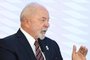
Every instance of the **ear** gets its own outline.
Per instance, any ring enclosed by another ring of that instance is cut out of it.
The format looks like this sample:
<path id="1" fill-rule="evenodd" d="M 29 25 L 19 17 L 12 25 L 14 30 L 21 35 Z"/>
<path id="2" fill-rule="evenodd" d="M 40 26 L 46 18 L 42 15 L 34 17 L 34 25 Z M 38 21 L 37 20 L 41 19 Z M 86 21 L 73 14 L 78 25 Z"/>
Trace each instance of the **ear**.
<path id="1" fill-rule="evenodd" d="M 28 27 L 28 19 L 24 16 L 23 16 L 21 21 L 21 25 L 25 27 Z"/>
<path id="2" fill-rule="evenodd" d="M 25 24 L 27 28 L 30 28 L 31 24 L 31 19 L 29 19 L 25 17 L 24 20 L 25 18 Z"/>

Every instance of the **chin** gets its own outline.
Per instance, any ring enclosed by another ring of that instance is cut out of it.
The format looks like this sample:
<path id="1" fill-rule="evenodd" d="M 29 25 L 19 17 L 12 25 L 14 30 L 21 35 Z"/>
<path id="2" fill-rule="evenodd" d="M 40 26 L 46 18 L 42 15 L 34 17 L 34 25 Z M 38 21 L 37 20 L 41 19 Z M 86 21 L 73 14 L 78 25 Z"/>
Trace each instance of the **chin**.
<path id="1" fill-rule="evenodd" d="M 45 37 L 45 35 L 41 34 L 39 36 L 40 40 L 43 40 Z"/>
<path id="2" fill-rule="evenodd" d="M 40 37 L 40 40 L 42 40 L 46 37 L 44 36 L 45 37 Z"/>

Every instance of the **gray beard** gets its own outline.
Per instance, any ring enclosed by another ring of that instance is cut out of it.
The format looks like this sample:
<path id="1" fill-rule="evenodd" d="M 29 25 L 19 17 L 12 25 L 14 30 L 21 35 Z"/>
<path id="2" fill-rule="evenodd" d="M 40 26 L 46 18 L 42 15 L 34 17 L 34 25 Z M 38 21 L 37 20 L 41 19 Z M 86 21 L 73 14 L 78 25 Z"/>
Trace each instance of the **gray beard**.
<path id="1" fill-rule="evenodd" d="M 48 29 L 43 29 L 39 35 L 38 38 L 40 38 L 40 40 L 43 40 L 45 38 L 45 34 L 47 30 Z"/>
<path id="2" fill-rule="evenodd" d="M 39 34 L 40 41 L 41 39 L 42 41 L 45 37 L 45 35 L 41 34 Z"/>

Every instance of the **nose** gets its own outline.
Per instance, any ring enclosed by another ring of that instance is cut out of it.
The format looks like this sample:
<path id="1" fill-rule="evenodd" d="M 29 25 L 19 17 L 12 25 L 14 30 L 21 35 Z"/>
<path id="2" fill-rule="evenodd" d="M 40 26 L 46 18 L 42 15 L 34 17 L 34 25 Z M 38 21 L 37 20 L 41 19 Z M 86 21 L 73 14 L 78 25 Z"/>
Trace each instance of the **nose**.
<path id="1" fill-rule="evenodd" d="M 48 21 L 46 21 L 44 25 L 45 28 L 48 28 L 50 26 Z"/>

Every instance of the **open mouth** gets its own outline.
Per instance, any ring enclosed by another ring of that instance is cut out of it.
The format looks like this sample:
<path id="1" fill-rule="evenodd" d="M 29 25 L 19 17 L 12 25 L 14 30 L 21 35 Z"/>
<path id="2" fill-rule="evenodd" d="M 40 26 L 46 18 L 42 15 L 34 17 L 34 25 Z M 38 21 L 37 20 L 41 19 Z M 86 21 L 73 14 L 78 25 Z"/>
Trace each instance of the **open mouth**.
<path id="1" fill-rule="evenodd" d="M 43 30 L 43 32 L 46 32 L 46 30 Z"/>
<path id="2" fill-rule="evenodd" d="M 45 34 L 47 30 L 45 29 L 45 30 L 40 31 Z"/>

